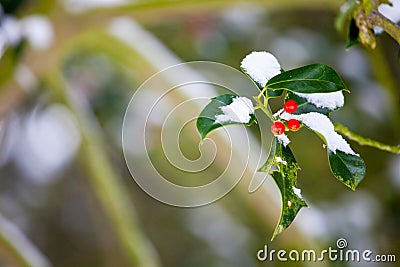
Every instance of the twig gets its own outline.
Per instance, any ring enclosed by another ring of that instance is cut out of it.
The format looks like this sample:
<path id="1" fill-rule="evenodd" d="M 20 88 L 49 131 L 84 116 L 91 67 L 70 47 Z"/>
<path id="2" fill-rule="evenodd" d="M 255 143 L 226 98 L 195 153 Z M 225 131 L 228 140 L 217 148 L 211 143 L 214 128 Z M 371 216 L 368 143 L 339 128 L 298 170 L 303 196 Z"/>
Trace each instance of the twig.
<path id="1" fill-rule="evenodd" d="M 350 130 L 344 126 L 340 124 L 335 124 L 335 130 L 349 138 L 349 139 L 358 143 L 358 144 L 373 147 L 381 150 L 386 151 L 397 154 L 400 154 L 400 147 L 399 145 L 395 146 L 391 146 L 371 139 L 370 138 L 366 138 L 355 133 Z"/>
<path id="2" fill-rule="evenodd" d="M 375 0 L 364 0 L 363 3 L 363 7 L 365 11 L 365 18 L 368 25 L 371 30 L 375 26 L 381 27 L 385 32 L 387 32 L 400 46 L 400 26 L 394 23 L 388 19 L 380 13 L 379 13 L 378 9 L 380 2 L 381 1 Z"/>

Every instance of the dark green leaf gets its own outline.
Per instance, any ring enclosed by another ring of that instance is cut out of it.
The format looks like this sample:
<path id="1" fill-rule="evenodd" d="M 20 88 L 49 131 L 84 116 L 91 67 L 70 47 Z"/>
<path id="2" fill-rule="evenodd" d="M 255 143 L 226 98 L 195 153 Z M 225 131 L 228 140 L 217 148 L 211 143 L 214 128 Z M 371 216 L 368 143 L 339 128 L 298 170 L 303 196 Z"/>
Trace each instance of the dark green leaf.
<path id="1" fill-rule="evenodd" d="M 346 153 L 337 149 L 335 153 L 328 149 L 328 157 L 330 168 L 335 177 L 344 184 L 353 190 L 355 190 L 358 184 L 361 182 L 365 175 L 366 169 L 363 159 L 361 157 L 354 155 Z M 310 129 L 314 132 L 321 138 L 326 145 L 328 145 L 326 139 L 322 134 L 312 129 Z"/>
<path id="2" fill-rule="evenodd" d="M 348 90 L 339 75 L 329 66 L 322 64 L 313 64 L 283 72 L 270 79 L 266 85 L 267 88 L 271 90 L 278 90 L 287 89 L 285 90 L 301 93 L 323 93 L 334 92 L 342 90 Z"/>
<path id="3" fill-rule="evenodd" d="M 252 124 L 256 119 L 254 114 L 251 114 L 249 123 L 244 124 L 235 122 L 226 122 L 222 124 L 215 122 L 215 116 L 223 113 L 220 108 L 227 105 L 231 104 L 236 95 L 224 94 L 212 99 L 210 103 L 206 106 L 200 114 L 197 120 L 197 129 L 200 134 L 202 139 L 203 139 L 212 131 L 216 129 L 225 125 L 240 124 L 248 126 Z"/>
<path id="4" fill-rule="evenodd" d="M 259 170 L 270 173 L 270 171 L 273 164 L 276 168 L 271 174 L 280 191 L 282 199 L 282 208 L 280 218 L 271 240 L 273 240 L 276 236 L 282 232 L 292 223 L 300 209 L 307 206 L 306 202 L 294 192 L 297 180 L 297 173 L 299 166 L 293 154 L 288 146 L 284 146 L 274 138 L 267 161 Z"/>
<path id="5" fill-rule="evenodd" d="M 259 172 L 265 172 L 269 174 L 272 166 L 274 164 L 274 160 L 276 152 L 277 144 L 277 139 L 275 138 L 273 138 L 270 148 L 270 150 L 266 161 L 263 165 L 258 171 Z"/>
<path id="6" fill-rule="evenodd" d="M 281 90 L 273 90 L 267 89 L 266 92 L 268 98 L 272 98 L 279 97 L 283 94 L 284 90 L 283 89 Z"/>
<path id="7" fill-rule="evenodd" d="M 273 162 L 275 155 L 276 150 L 275 152 L 276 146 L 272 143 L 276 140 L 274 139 L 273 139 L 268 156 L 266 161 L 263 165 L 258 171 L 259 172 L 264 172 L 268 174 L 269 174 L 271 169 L 273 165 Z M 259 188 L 263 183 L 266 180 L 267 176 L 265 176 L 261 179 L 256 179 L 255 176 L 254 176 L 249 185 L 249 193 L 252 193 L 259 189 Z"/>
<path id="8" fill-rule="evenodd" d="M 338 180 L 353 190 L 355 190 L 358 184 L 361 182 L 365 175 L 366 169 L 364 162 L 362 158 L 358 156 L 345 153 L 341 151 L 337 151 L 334 154 L 332 151 L 328 151 L 329 164 L 332 172 Z"/>
<path id="9" fill-rule="evenodd" d="M 348 36 L 348 38 L 346 47 L 349 48 L 355 45 L 359 44 L 358 36 L 359 34 L 359 30 L 354 19 L 355 18 L 352 18 L 349 25 Z"/>

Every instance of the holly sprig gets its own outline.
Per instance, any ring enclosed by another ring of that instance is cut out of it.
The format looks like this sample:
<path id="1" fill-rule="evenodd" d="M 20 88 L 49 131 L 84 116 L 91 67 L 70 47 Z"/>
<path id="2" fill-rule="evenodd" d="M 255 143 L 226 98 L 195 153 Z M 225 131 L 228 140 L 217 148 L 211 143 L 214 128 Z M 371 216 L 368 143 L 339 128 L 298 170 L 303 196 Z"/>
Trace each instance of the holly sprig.
<path id="1" fill-rule="evenodd" d="M 257 171 L 270 174 L 277 185 L 282 197 L 282 208 L 279 221 L 273 234 L 272 239 L 285 230 L 293 221 L 301 208 L 308 206 L 301 194 L 301 190 L 297 186 L 297 173 L 300 167 L 289 145 L 290 141 L 286 133 L 290 132 L 294 133 L 302 127 L 306 128 L 317 134 L 324 143 L 330 168 L 333 175 L 348 188 L 355 190 L 365 176 L 366 168 L 363 159 L 353 151 L 347 141 L 335 131 L 341 128 L 333 124 L 329 118 L 330 113 L 341 108 L 344 103 L 343 92 L 350 92 L 337 72 L 332 68 L 324 64 L 313 64 L 285 71 L 280 66 L 276 58 L 267 52 L 253 52 L 243 59 L 241 66 L 242 71 L 255 83 L 259 90 L 259 94 L 253 97 L 254 105 L 249 99 L 231 94 L 226 94 L 213 98 L 200 114 L 197 120 L 197 128 L 203 140 L 209 133 L 221 127 L 234 124 L 250 125 L 257 121 L 254 111 L 260 109 L 272 122 L 271 131 L 274 136 L 266 162 Z M 269 99 L 282 97 L 284 101 L 283 108 L 272 114 L 269 104 Z M 261 182 L 256 188 L 261 186 Z"/>

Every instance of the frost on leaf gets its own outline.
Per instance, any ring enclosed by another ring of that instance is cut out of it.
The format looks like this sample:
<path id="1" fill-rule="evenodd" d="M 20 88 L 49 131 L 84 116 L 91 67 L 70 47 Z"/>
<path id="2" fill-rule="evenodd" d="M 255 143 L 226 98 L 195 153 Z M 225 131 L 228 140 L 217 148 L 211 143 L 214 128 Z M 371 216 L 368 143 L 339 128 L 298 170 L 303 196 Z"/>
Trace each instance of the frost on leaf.
<path id="1" fill-rule="evenodd" d="M 256 82 L 257 82 L 260 87 L 264 87 L 268 80 L 280 73 L 281 73 L 281 67 L 278 61 L 272 54 L 268 52 L 263 51 L 261 52 L 253 52 L 249 54 L 243 59 L 241 63 L 241 67 L 245 73 L 246 73 Z"/>
<path id="2" fill-rule="evenodd" d="M 251 100 L 245 97 L 236 97 L 238 98 L 234 98 L 231 104 L 225 106 L 221 106 L 220 109 L 223 113 L 215 116 L 215 123 L 220 124 L 227 122 L 248 123 L 249 123 L 251 117 L 250 115 L 254 113 L 254 109 Z"/>

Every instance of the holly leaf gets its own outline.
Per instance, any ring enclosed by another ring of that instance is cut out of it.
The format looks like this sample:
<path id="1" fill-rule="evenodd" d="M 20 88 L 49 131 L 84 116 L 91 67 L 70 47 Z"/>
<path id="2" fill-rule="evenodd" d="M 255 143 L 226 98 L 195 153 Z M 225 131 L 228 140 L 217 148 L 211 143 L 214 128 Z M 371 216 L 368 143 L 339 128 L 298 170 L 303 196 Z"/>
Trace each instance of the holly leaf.
<path id="1" fill-rule="evenodd" d="M 241 123 L 229 121 L 221 123 L 216 123 L 216 116 L 222 114 L 223 114 L 221 107 L 226 106 L 232 103 L 233 99 L 237 97 L 236 95 L 229 94 L 225 94 L 211 99 L 211 101 L 202 111 L 197 119 L 196 125 L 202 139 L 205 139 L 208 134 L 212 131 L 223 126 L 228 125 L 239 124 L 247 126 L 251 125 L 256 119 L 255 114 L 250 114 L 250 121 L 247 123 Z"/>
<path id="2" fill-rule="evenodd" d="M 312 64 L 306 66 L 283 72 L 271 78 L 266 85 L 267 89 L 272 90 L 281 90 L 285 89 L 289 91 L 300 93 L 325 93 L 334 92 L 342 90 L 349 91 L 340 77 L 334 69 L 324 64 Z"/>
<path id="3" fill-rule="evenodd" d="M 362 158 L 356 155 L 348 154 L 341 151 L 336 151 L 336 153 L 328 150 L 328 154 L 329 164 L 332 172 L 337 179 L 347 186 L 353 190 L 355 190 L 358 185 L 363 179 L 365 175 L 366 171 L 366 167 L 364 162 Z"/>
<path id="4" fill-rule="evenodd" d="M 273 165 L 274 165 L 274 161 L 276 153 L 277 144 L 277 140 L 275 137 L 272 141 L 270 148 L 270 150 L 266 161 L 258 171 L 259 172 L 264 172 L 269 174 Z"/>
<path id="5" fill-rule="evenodd" d="M 267 97 L 270 98 L 274 98 L 279 97 L 283 94 L 284 90 L 283 89 L 279 90 L 275 90 L 267 89 L 266 92 Z"/>
<path id="6" fill-rule="evenodd" d="M 355 190 L 358 185 L 364 178 L 366 171 L 365 163 L 361 157 L 353 152 L 347 142 L 340 135 L 335 132 L 333 124 L 327 116 L 314 113 L 309 113 L 307 114 L 303 114 L 298 117 L 304 120 L 305 116 L 309 118 L 302 122 L 308 128 L 318 135 L 327 147 L 328 159 L 331 171 L 336 178 L 351 189 Z M 312 114 L 313 120 L 325 126 L 321 128 L 315 128 L 315 124 L 308 124 Z M 338 146 L 345 150 L 340 150 L 336 148 Z M 333 148 L 328 145 L 336 144 Z M 347 153 L 344 151 L 348 150 Z M 329 143 L 327 140 L 329 138 Z"/>
<path id="7" fill-rule="evenodd" d="M 300 194 L 300 189 L 296 188 L 297 178 L 297 172 L 300 168 L 289 146 L 284 147 L 275 137 L 272 142 L 270 152 L 266 163 L 261 167 L 259 171 L 270 173 L 273 165 L 275 167 L 271 174 L 280 191 L 282 199 L 282 208 L 280 218 L 271 239 L 272 240 L 286 229 L 293 221 L 301 208 L 308 206 Z"/>
<path id="8" fill-rule="evenodd" d="M 349 25 L 348 34 L 348 38 L 346 46 L 346 48 L 349 48 L 355 45 L 359 44 L 358 35 L 359 37 L 359 29 L 356 24 L 356 22 L 353 17 L 350 21 Z"/>
<path id="9" fill-rule="evenodd" d="M 258 171 L 259 172 L 264 172 L 268 174 L 270 173 L 272 166 L 273 168 L 274 159 L 276 151 L 276 146 L 271 144 L 269 153 L 266 161 L 263 165 Z M 250 182 L 248 191 L 250 192 L 248 193 L 252 193 L 256 191 L 257 191 L 264 182 L 266 180 L 267 176 L 262 177 L 262 179 L 259 179 L 259 180 L 255 178 L 257 176 L 254 176 Z"/>

